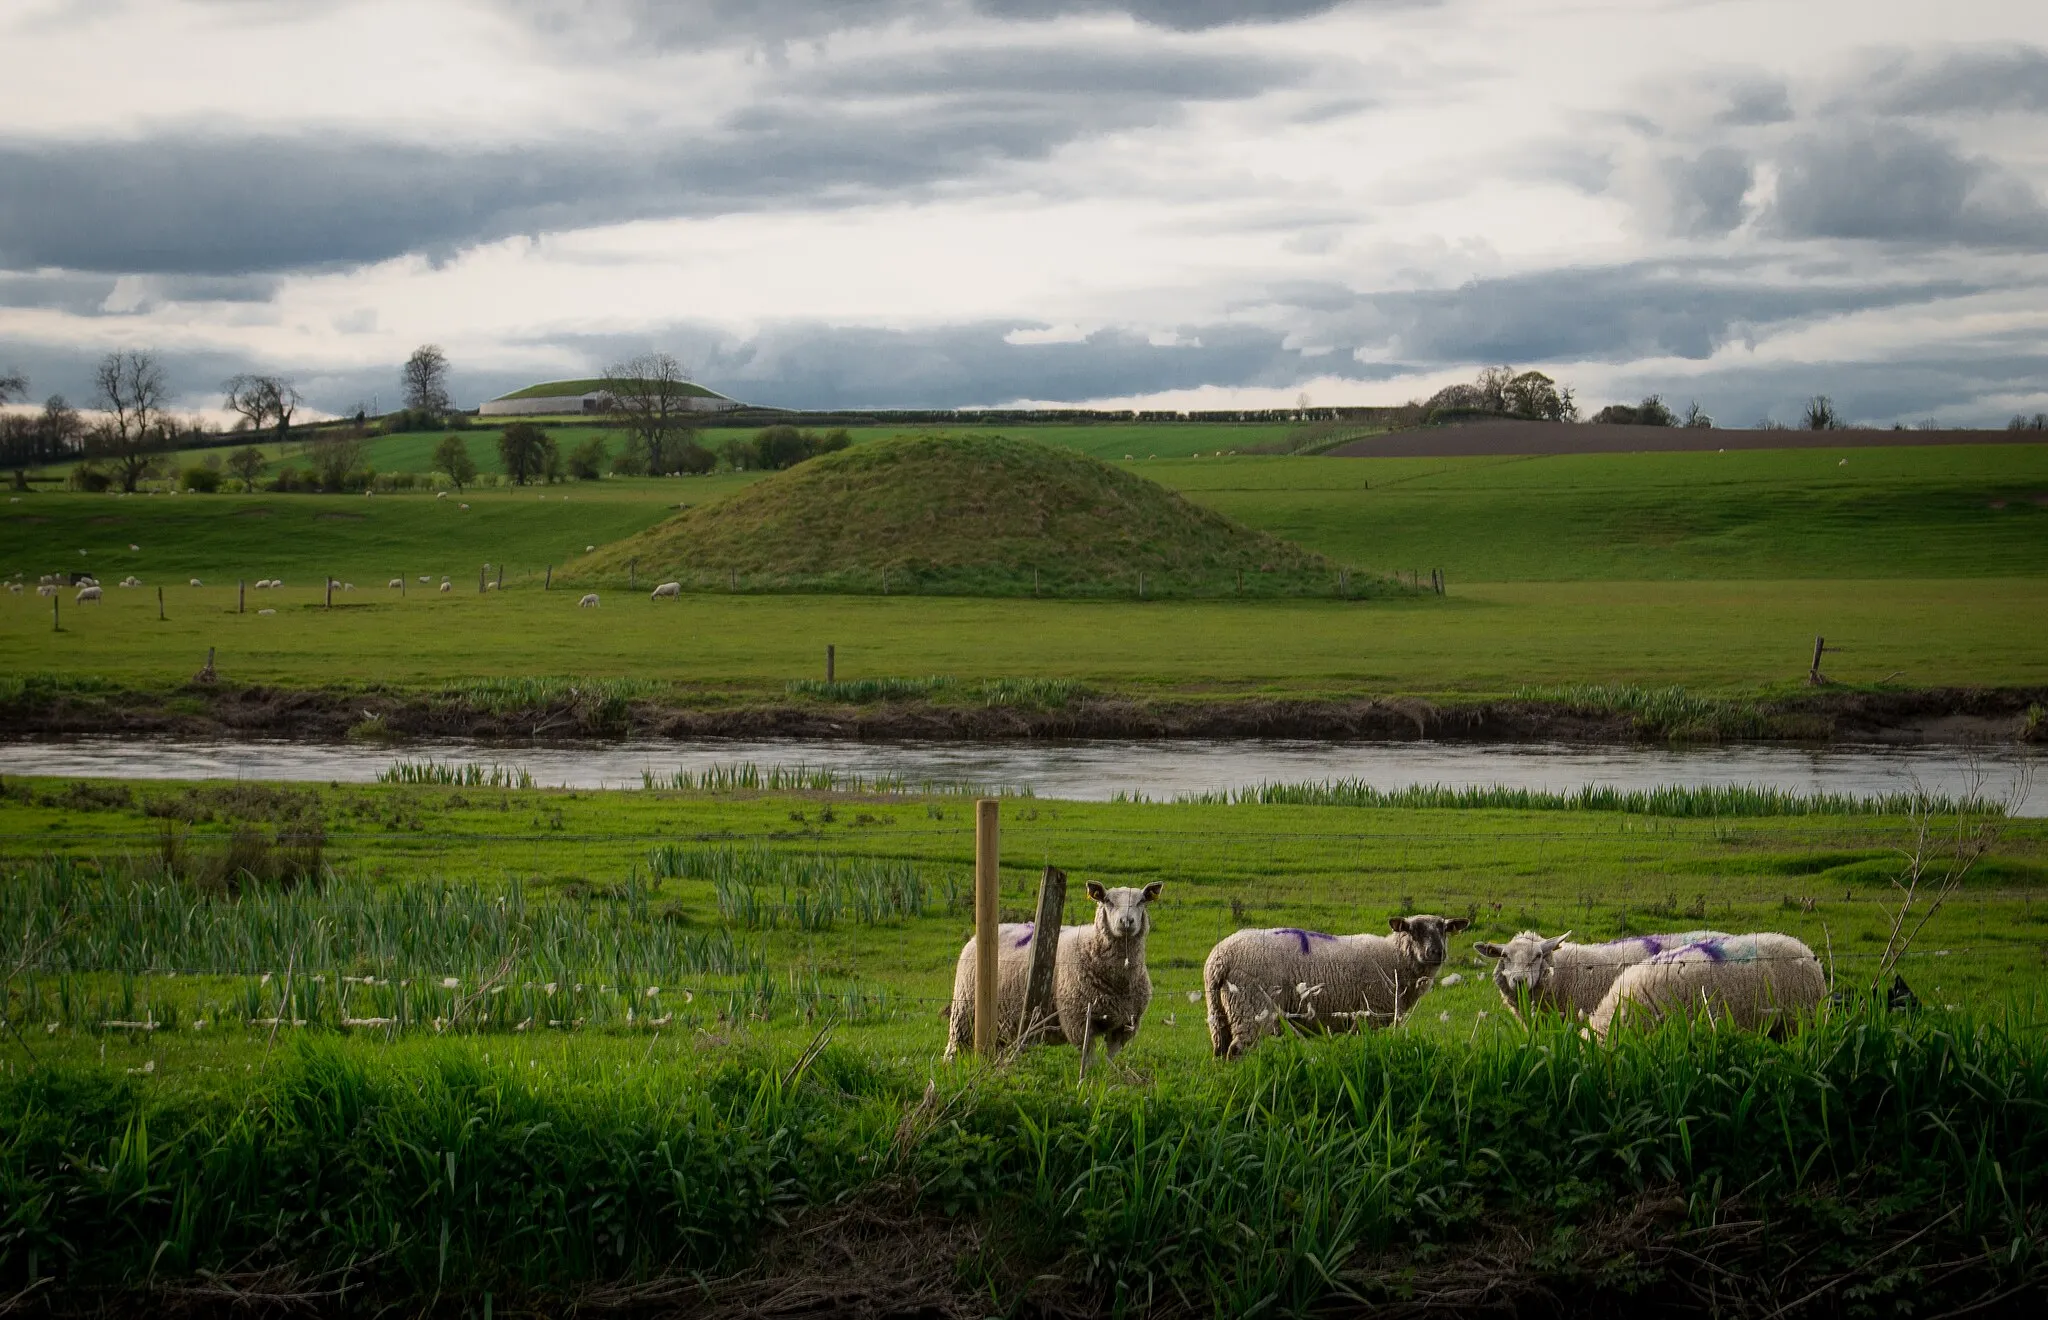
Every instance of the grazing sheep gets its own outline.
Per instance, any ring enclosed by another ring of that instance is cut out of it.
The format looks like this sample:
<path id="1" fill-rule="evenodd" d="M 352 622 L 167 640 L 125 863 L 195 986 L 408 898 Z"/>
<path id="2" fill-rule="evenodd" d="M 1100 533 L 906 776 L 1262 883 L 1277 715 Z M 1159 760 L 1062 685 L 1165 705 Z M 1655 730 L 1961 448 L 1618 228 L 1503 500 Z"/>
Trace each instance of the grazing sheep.
<path id="1" fill-rule="evenodd" d="M 56 575 L 45 574 L 40 576 L 39 581 L 39 586 L 58 585 L 58 579 Z"/>
<path id="2" fill-rule="evenodd" d="M 353 583 L 349 582 L 342 582 L 341 589 L 345 592 L 352 592 L 355 588 Z"/>
<path id="3" fill-rule="evenodd" d="M 579 608 L 594 608 L 599 606 L 599 596 L 594 592 L 581 597 L 577 603 Z"/>
<path id="4" fill-rule="evenodd" d="M 432 574 L 424 574 L 419 576 L 419 581 L 423 584 L 431 584 L 432 580 Z"/>
<path id="5" fill-rule="evenodd" d="M 1827 978 L 1811 948 L 1794 937 L 1774 932 L 1708 938 L 1658 955 L 1621 973 L 1587 1023 L 1593 1035 L 1605 1041 L 1618 1023 L 1653 1025 L 1668 1016 L 1702 1014 L 1712 1025 L 1782 1034 L 1826 1000 Z"/>
<path id="6" fill-rule="evenodd" d="M 657 600 L 665 598 L 679 598 L 681 585 L 677 582 L 667 582 L 659 585 L 651 592 L 651 599 Z"/>
<path id="7" fill-rule="evenodd" d="M 273 608 L 258 609 L 257 614 L 263 616 L 275 615 L 277 611 Z"/>
<path id="8" fill-rule="evenodd" d="M 1526 993 L 1530 1010 L 1554 1010 L 1578 1019 L 1594 1012 L 1616 979 L 1629 967 L 1700 940 L 1722 937 L 1721 931 L 1702 930 L 1676 934 L 1634 936 L 1596 945 L 1567 943 L 1571 932 L 1547 939 L 1532 931 L 1524 931 L 1505 944 L 1482 941 L 1473 946 L 1479 955 L 1496 961 L 1492 979 L 1507 1007 L 1521 1019 L 1524 1015 L 1518 1001 Z"/>
<path id="9" fill-rule="evenodd" d="M 436 492 L 436 499 L 440 500 L 448 498 L 448 492 L 444 491 Z"/>
<path id="10" fill-rule="evenodd" d="M 39 597 L 55 597 L 61 588 L 53 584 L 43 584 L 38 586 L 37 593 Z"/>
<path id="11" fill-rule="evenodd" d="M 1214 946 L 1204 965 L 1204 989 L 1212 1046 L 1216 1057 L 1239 1056 L 1286 1021 L 1299 1029 L 1323 1032 L 1396 1024 L 1432 986 L 1433 977 L 1448 955 L 1448 936 L 1467 927 L 1468 919 L 1421 914 L 1390 919 L 1391 935 L 1359 934 L 1339 936 L 1293 928 L 1239 930 Z"/>
<path id="12" fill-rule="evenodd" d="M 97 586 L 89 586 L 80 589 L 77 593 L 74 603 L 99 602 L 102 598 L 102 589 Z"/>
<path id="13" fill-rule="evenodd" d="M 1097 907 L 1091 925 L 1061 927 L 1053 990 L 1054 1020 L 1037 1025 L 1024 1043 L 1072 1043 L 1081 1047 L 1080 1073 L 1085 1077 L 1095 1041 L 1102 1041 L 1106 1058 L 1113 1059 L 1136 1034 L 1152 994 L 1145 958 L 1145 941 L 1151 924 L 1147 907 L 1160 894 L 1163 883 L 1109 889 L 1090 881 L 1085 890 Z M 999 926 L 997 1039 L 1000 1044 L 1016 1043 L 1024 1012 L 1034 931 L 1033 923 L 1006 923 Z M 950 1059 L 973 1044 L 976 978 L 975 940 L 968 940 L 958 959 L 945 1058 Z"/>
<path id="14" fill-rule="evenodd" d="M 468 510 L 470 506 L 465 502 L 458 505 L 461 510 Z"/>
<path id="15" fill-rule="evenodd" d="M 18 582 L 8 582 L 8 591 L 13 594 L 19 594 L 24 591 L 24 587 L 22 583 Z"/>
<path id="16" fill-rule="evenodd" d="M 451 593 L 453 589 L 450 581 L 444 579 L 439 586 L 440 593 Z"/>
<path id="17" fill-rule="evenodd" d="M 189 579 L 189 585 L 195 588 L 203 586 L 202 580 L 195 578 Z"/>
<path id="18" fill-rule="evenodd" d="M 403 581 L 402 577 L 395 577 L 389 580 L 388 585 L 388 589 L 403 589 Z"/>

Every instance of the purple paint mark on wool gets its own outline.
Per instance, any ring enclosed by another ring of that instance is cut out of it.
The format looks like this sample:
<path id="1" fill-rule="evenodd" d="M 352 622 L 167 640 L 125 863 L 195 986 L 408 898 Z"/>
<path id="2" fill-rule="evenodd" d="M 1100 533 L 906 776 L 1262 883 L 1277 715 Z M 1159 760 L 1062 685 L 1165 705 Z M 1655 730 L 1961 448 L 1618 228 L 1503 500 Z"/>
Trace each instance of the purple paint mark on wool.
<path id="1" fill-rule="evenodd" d="M 1023 928 L 1022 937 L 1015 940 L 1013 947 L 1022 948 L 1029 946 L 1032 942 L 1035 923 L 1027 923 Z"/>
<path id="2" fill-rule="evenodd" d="M 1309 952 L 1310 940 L 1331 940 L 1335 937 L 1325 933 L 1294 928 L 1279 928 L 1273 933 L 1294 936 L 1299 944 L 1299 952 L 1305 955 Z"/>

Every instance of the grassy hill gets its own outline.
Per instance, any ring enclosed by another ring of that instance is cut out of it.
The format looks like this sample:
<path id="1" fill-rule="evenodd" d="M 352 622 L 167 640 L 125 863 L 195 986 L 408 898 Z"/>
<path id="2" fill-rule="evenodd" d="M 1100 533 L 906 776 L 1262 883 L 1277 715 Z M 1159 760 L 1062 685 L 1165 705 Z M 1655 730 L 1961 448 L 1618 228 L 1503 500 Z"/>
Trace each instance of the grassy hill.
<path id="1" fill-rule="evenodd" d="M 501 396 L 496 401 L 583 395 L 606 388 L 608 381 L 603 378 L 585 378 L 538 383 Z M 663 387 L 685 395 L 696 397 L 724 397 L 702 386 L 687 381 Z"/>
<path id="2" fill-rule="evenodd" d="M 718 587 L 737 579 L 743 587 L 956 592 L 970 594 L 1134 595 L 1144 594 L 1330 594 L 1338 587 L 1338 565 L 1299 546 L 1250 529 L 1127 470 L 1066 450 L 999 436 L 902 436 L 821 457 L 576 560 L 568 569 L 568 580 L 614 581 L 633 564 L 640 578 Z M 1349 584 L 1354 595 L 1388 588 L 1361 578 Z"/>

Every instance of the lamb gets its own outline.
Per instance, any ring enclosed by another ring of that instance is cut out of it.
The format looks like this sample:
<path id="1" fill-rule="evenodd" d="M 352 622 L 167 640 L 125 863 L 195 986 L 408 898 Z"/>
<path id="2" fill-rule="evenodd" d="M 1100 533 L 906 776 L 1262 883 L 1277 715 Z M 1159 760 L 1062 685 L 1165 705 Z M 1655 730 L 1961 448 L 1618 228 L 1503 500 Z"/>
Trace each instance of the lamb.
<path id="1" fill-rule="evenodd" d="M 1238 1057 L 1286 1021 L 1303 1030 L 1324 1032 L 1355 1029 L 1359 1025 L 1395 1025 L 1429 989 L 1448 952 L 1448 936 L 1467 927 L 1468 919 L 1419 914 L 1389 919 L 1391 935 L 1360 934 L 1339 936 L 1293 928 L 1239 930 L 1214 946 L 1204 965 L 1204 992 L 1213 1051 L 1217 1057 Z"/>
<path id="2" fill-rule="evenodd" d="M 595 608 L 599 606 L 599 596 L 594 592 L 581 597 L 577 603 L 579 608 Z"/>
<path id="3" fill-rule="evenodd" d="M 1605 1041 L 1619 1023 L 1653 1025 L 1668 1016 L 1702 1013 L 1712 1025 L 1783 1034 L 1827 999 L 1827 979 L 1812 949 L 1796 938 L 1775 932 L 1713 937 L 1662 953 L 1621 973 L 1587 1023 L 1593 1035 Z"/>
<path id="4" fill-rule="evenodd" d="M 681 585 L 677 582 L 667 582 L 659 585 L 652 592 L 650 598 L 656 600 L 667 598 L 679 598 Z"/>
<path id="5" fill-rule="evenodd" d="M 1677 934 L 1634 936 L 1596 945 L 1567 943 L 1571 932 L 1547 939 L 1532 931 L 1523 931 L 1505 945 L 1482 941 L 1473 946 L 1479 955 L 1496 961 L 1492 980 L 1509 1010 L 1526 1021 L 1520 999 L 1527 994 L 1529 1011 L 1552 1010 L 1580 1019 L 1594 1011 L 1616 979 L 1629 967 L 1699 940 L 1726 937 L 1718 931 L 1701 930 Z"/>
<path id="6" fill-rule="evenodd" d="M 97 602 L 102 599 L 102 589 L 97 586 L 89 586 L 79 589 L 75 599 L 75 603 Z"/>
<path id="7" fill-rule="evenodd" d="M 1090 881 L 1085 890 L 1097 908 L 1091 925 L 1061 927 L 1053 988 L 1054 1019 L 1037 1025 L 1020 1039 L 1035 923 L 1005 923 L 999 926 L 997 1039 L 1000 1044 L 1077 1044 L 1081 1050 L 1080 1074 L 1085 1077 L 1095 1041 L 1102 1041 L 1106 1058 L 1112 1059 L 1135 1037 L 1152 995 L 1144 947 L 1150 927 L 1148 905 L 1158 897 L 1163 883 L 1109 889 Z M 975 940 L 968 940 L 958 959 L 945 1059 L 973 1047 L 976 977 Z"/>

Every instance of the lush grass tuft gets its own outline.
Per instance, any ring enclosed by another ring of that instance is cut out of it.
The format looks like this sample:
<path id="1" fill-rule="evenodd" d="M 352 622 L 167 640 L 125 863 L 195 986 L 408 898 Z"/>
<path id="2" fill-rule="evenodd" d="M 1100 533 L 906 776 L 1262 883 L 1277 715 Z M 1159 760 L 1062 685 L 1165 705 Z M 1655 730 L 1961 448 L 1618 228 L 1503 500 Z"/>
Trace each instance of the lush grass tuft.
<path id="1" fill-rule="evenodd" d="M 1570 793 L 1498 786 L 1413 785 L 1385 790 L 1358 779 L 1296 783 L 1269 782 L 1232 791 L 1178 795 L 1175 802 L 1210 805 L 1241 804 L 1442 809 L 1615 812 L 1685 818 L 1835 815 L 1902 816 L 1915 808 L 1938 815 L 1994 816 L 2003 814 L 2002 804 L 1978 799 L 1958 799 L 1942 795 L 1801 793 L 1759 785 L 1668 785 L 1629 791 L 1605 785 L 1588 785 Z"/>

